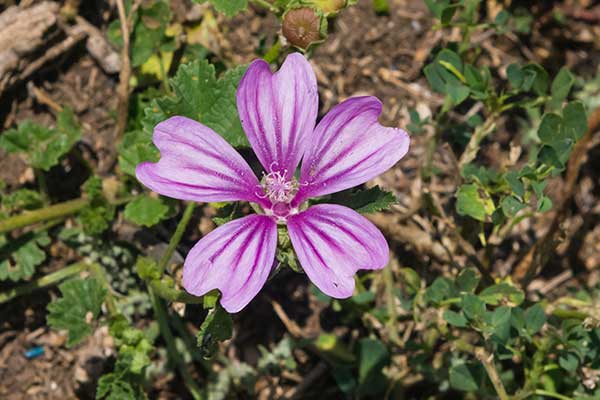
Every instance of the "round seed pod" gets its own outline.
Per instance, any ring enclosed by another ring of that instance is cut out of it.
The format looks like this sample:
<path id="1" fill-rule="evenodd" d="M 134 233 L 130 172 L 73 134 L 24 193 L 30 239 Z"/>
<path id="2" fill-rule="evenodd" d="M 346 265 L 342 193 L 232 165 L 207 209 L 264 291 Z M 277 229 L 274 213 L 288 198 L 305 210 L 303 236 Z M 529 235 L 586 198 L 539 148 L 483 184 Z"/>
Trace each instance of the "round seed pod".
<path id="1" fill-rule="evenodd" d="M 282 27 L 282 33 L 289 43 L 296 47 L 303 49 L 307 49 L 311 44 L 322 40 L 321 33 L 321 18 L 313 8 L 303 7 L 289 10 L 284 16 Z"/>

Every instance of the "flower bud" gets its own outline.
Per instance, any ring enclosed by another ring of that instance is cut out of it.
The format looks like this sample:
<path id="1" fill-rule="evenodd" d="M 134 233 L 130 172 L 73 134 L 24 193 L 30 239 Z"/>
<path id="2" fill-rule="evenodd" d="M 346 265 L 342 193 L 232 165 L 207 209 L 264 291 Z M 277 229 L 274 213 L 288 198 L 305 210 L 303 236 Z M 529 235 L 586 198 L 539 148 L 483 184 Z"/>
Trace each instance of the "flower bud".
<path id="1" fill-rule="evenodd" d="M 326 15 L 335 14 L 343 9 L 347 4 L 347 0 L 311 0 L 311 3 L 315 6 Z"/>
<path id="2" fill-rule="evenodd" d="M 289 43 L 296 47 L 303 49 L 307 49 L 312 44 L 322 40 L 321 33 L 321 18 L 315 10 L 307 7 L 290 9 L 283 17 L 282 33 Z"/>

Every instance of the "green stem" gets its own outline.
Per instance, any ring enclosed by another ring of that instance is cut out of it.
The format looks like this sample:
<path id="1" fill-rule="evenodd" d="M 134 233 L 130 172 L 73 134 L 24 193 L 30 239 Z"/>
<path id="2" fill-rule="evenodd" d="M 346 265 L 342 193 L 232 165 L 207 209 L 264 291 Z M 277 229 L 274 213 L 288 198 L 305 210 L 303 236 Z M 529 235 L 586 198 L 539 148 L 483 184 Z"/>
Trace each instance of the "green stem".
<path id="1" fill-rule="evenodd" d="M 184 291 L 180 291 L 168 286 L 166 283 L 158 279 L 154 279 L 147 282 L 150 287 L 152 288 L 156 295 L 170 302 L 177 302 L 189 304 L 199 304 L 203 303 L 203 297 L 199 297 L 193 296 Z"/>
<path id="2" fill-rule="evenodd" d="M 161 258 L 158 265 L 158 270 L 162 276 L 175 250 L 178 245 L 193 214 L 194 209 L 197 203 L 189 202 L 178 225 L 175 232 L 171 238 L 167 248 L 165 252 Z"/>
<path id="3" fill-rule="evenodd" d="M 252 3 L 262 8 L 264 8 L 270 11 L 270 12 L 277 13 L 279 12 L 279 9 L 272 4 L 265 0 L 251 0 Z"/>
<path id="4" fill-rule="evenodd" d="M 383 277 L 385 284 L 385 290 L 386 300 L 389 317 L 388 323 L 386 324 L 388 329 L 389 338 L 391 342 L 400 347 L 404 347 L 404 344 L 398 333 L 397 320 L 397 313 L 393 288 L 394 290 L 394 281 L 393 272 L 390 264 L 383 269 Z"/>
<path id="5" fill-rule="evenodd" d="M 175 339 L 169 325 L 167 312 L 160 298 L 156 296 L 151 286 L 148 289 L 153 307 L 160 329 L 161 334 L 165 341 L 167 346 L 168 356 L 177 368 L 182 378 L 190 393 L 195 400 L 202 400 L 204 397 L 200 388 L 197 386 L 193 377 L 188 370 L 184 360 L 183 360 L 178 351 L 175 344 Z"/>
<path id="6" fill-rule="evenodd" d="M 277 40 L 268 50 L 264 55 L 263 58 L 268 64 L 275 62 L 279 57 L 281 50 L 282 44 L 281 46 L 281 42 L 278 38 Z"/>
<path id="7" fill-rule="evenodd" d="M 483 365 L 489 377 L 500 400 L 511 400 L 501 380 L 495 365 L 493 355 L 488 353 L 485 349 L 481 348 L 477 348 L 475 351 L 475 355 L 480 361 Z"/>
<path id="8" fill-rule="evenodd" d="M 569 310 L 557 308 L 552 311 L 552 315 L 562 319 L 573 319 L 584 320 L 590 316 L 586 313 L 580 311 L 574 310 Z"/>
<path id="9" fill-rule="evenodd" d="M 480 147 L 481 141 L 494 131 L 496 125 L 497 113 L 492 113 L 486 120 L 484 123 L 476 128 L 471 138 L 459 160 L 458 167 L 459 171 L 462 171 L 463 167 L 467 164 L 471 162 L 476 157 Z"/>
<path id="10" fill-rule="evenodd" d="M 533 394 L 539 395 L 541 396 L 545 396 L 561 400 L 574 400 L 570 397 L 566 396 L 553 392 L 540 389 L 536 389 Z"/>
<path id="11" fill-rule="evenodd" d="M 64 218 L 80 211 L 90 203 L 88 198 L 80 198 L 56 204 L 36 210 L 23 212 L 22 214 L 7 218 L 0 221 L 0 235 L 14 230 L 41 222 L 49 220 Z M 118 206 L 128 202 L 134 197 L 128 196 L 109 203 L 113 205 Z"/>
<path id="12" fill-rule="evenodd" d="M 11 217 L 4 220 L 0 221 L 0 235 L 16 229 L 25 227 L 40 222 L 57 218 L 62 218 L 74 214 L 78 212 L 88 205 L 89 201 L 83 198 L 79 198 L 32 211 L 28 211 L 16 216 Z"/>
<path id="13" fill-rule="evenodd" d="M 39 289 L 54 285 L 63 280 L 78 274 L 89 267 L 89 265 L 82 263 L 76 263 L 49 274 L 29 283 L 16 287 L 4 292 L 0 293 L 0 304 L 7 302 L 17 297 L 25 295 Z"/>

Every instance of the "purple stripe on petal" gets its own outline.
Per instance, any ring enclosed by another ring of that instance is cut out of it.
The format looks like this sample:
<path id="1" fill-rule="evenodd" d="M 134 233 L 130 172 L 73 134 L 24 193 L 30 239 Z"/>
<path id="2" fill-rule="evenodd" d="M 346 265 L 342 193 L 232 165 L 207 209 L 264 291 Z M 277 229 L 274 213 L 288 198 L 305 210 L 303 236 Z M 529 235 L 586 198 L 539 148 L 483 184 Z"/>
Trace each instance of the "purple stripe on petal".
<path id="1" fill-rule="evenodd" d="M 302 267 L 312 282 L 324 293 L 335 298 L 346 298 L 352 295 L 354 288 L 354 275 L 358 269 L 381 269 L 387 264 L 389 256 L 389 248 L 385 239 L 380 231 L 368 220 L 356 212 L 344 206 L 328 204 L 319 204 L 311 207 L 297 215 L 288 218 L 287 225 L 290 238 L 294 249 Z"/>
<path id="2" fill-rule="evenodd" d="M 251 215 L 233 221 L 219 227 L 200 240 L 187 255 L 184 266 L 183 275 L 183 286 L 189 293 L 200 296 L 214 289 L 219 289 L 222 293 L 221 304 L 230 313 L 238 312 L 252 300 L 264 285 L 271 271 L 274 260 L 277 241 L 277 226 L 271 218 L 259 215 Z"/>
<path id="3" fill-rule="evenodd" d="M 260 192 L 258 179 L 243 158 L 222 137 L 206 126 L 188 118 L 175 116 L 157 125 L 152 139 L 162 154 L 158 163 L 140 163 L 136 169 L 136 175 L 139 181 L 152 190 L 166 196 L 184 200 L 203 202 L 210 202 L 243 200 L 264 203 L 255 193 Z"/>
<path id="4" fill-rule="evenodd" d="M 273 74 L 265 60 L 256 60 L 250 65 L 240 83 L 237 94 L 237 105 L 242 125 L 259 160 L 267 172 L 287 170 L 288 178 L 293 175 L 305 149 L 312 137 L 318 109 L 318 95 L 316 79 L 309 62 L 300 53 L 292 53 L 286 59 L 280 70 Z"/>
<path id="5" fill-rule="evenodd" d="M 334 107 L 318 124 L 313 135 L 314 140 L 308 144 L 302 164 L 300 181 L 302 185 L 294 201 L 296 205 L 309 198 L 333 193 L 359 185 L 375 177 L 390 168 L 405 155 L 408 150 L 410 140 L 406 132 L 401 129 L 382 126 L 377 122 L 383 105 L 376 97 L 356 97 L 347 100 Z"/>

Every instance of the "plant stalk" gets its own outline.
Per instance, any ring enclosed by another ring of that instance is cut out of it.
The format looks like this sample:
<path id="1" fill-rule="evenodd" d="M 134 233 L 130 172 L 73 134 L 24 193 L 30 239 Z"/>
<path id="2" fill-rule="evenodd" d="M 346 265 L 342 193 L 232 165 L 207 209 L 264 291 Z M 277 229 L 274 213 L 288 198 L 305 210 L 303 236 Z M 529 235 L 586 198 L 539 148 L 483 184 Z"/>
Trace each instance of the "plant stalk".
<path id="1" fill-rule="evenodd" d="M 88 205 L 89 199 L 79 198 L 77 199 L 68 201 L 32 211 L 28 211 L 16 216 L 11 217 L 4 220 L 0 221 L 0 234 L 2 234 L 40 222 L 53 219 L 65 217 L 74 214 L 78 212 Z"/>
<path id="2" fill-rule="evenodd" d="M 153 308 L 158 322 L 161 334 L 166 343 L 169 358 L 176 366 L 184 382 L 190 393 L 195 400 L 204 400 L 201 389 L 197 386 L 193 377 L 188 370 L 184 360 L 183 360 L 178 351 L 175 344 L 175 338 L 170 328 L 168 321 L 168 314 L 161 299 L 154 293 L 153 287 L 148 287 L 149 292 Z"/>
<path id="3" fill-rule="evenodd" d="M 176 248 L 180 242 L 182 237 L 189 222 L 193 214 L 193 212 L 197 204 L 191 201 L 186 207 L 184 211 L 183 215 L 173 235 L 170 240 L 167 248 L 165 252 L 161 258 L 158 265 L 158 269 L 161 275 L 163 274 Z"/>
<path id="4" fill-rule="evenodd" d="M 66 279 L 76 275 L 88 268 L 89 268 L 89 265 L 84 263 L 76 263 L 44 276 L 32 282 L 16 287 L 4 292 L 0 293 L 0 304 L 7 302 L 16 298 L 33 292 L 33 291 L 54 285 Z"/>

